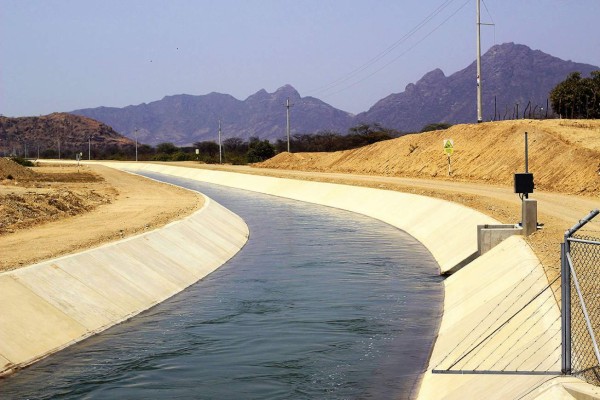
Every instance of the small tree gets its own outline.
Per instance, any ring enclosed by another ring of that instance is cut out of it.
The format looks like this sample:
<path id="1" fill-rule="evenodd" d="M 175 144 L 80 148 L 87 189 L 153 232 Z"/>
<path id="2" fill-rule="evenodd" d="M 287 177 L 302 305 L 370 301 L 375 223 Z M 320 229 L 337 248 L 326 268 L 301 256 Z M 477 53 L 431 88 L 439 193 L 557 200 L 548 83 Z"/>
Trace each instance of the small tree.
<path id="1" fill-rule="evenodd" d="M 580 72 L 572 72 L 566 79 L 550 91 L 550 100 L 554 111 L 564 118 L 600 118 L 600 71 L 593 71 L 590 78 L 582 78 Z"/>
<path id="2" fill-rule="evenodd" d="M 164 142 L 157 145 L 156 149 L 157 153 L 162 154 L 166 154 L 170 155 L 176 153 L 179 149 L 172 143 L 168 142 Z"/>
<path id="3" fill-rule="evenodd" d="M 267 140 L 262 141 L 257 138 L 252 137 L 254 138 L 250 138 L 249 149 L 247 155 L 248 162 L 251 163 L 260 162 L 272 157 L 275 155 L 275 149 L 273 145 Z"/>
<path id="4" fill-rule="evenodd" d="M 206 156 L 210 158 L 214 158 L 218 155 L 219 151 L 219 145 L 213 141 L 204 141 L 202 142 L 198 142 L 194 143 L 194 147 L 197 148 L 202 156 Z"/>

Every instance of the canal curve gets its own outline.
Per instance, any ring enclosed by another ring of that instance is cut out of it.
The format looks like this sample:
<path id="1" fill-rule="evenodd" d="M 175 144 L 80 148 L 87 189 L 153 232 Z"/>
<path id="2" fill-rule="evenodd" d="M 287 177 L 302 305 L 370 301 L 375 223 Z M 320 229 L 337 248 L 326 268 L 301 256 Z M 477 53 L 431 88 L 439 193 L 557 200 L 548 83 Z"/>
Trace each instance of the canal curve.
<path id="1" fill-rule="evenodd" d="M 0 382 L 0 397 L 14 399 L 111 399 L 115 398 L 142 399 L 154 398 L 207 399 L 243 398 L 248 399 L 361 399 L 410 398 L 426 365 L 438 328 L 444 292 L 436 263 L 428 251 L 411 236 L 385 223 L 350 212 L 229 188 L 155 174 L 151 177 L 201 191 L 242 217 L 250 228 L 250 238 L 245 247 L 228 263 L 187 290 L 133 319 L 52 356 Z"/>

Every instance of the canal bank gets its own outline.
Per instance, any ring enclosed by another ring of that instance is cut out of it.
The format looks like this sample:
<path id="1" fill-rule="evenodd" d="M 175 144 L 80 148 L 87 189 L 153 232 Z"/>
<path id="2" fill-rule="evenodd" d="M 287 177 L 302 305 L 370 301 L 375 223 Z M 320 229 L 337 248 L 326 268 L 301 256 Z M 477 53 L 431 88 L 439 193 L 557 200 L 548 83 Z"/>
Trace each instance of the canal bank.
<path id="1" fill-rule="evenodd" d="M 549 394 L 569 398 L 580 382 L 572 379 L 568 390 L 556 379 L 560 364 L 560 336 L 559 311 L 541 265 L 533 252 L 521 238 L 513 237 L 463 268 L 445 281 L 444 314 L 428 370 L 424 375 L 419 395 L 420 399 L 443 398 L 543 398 Z M 381 220 L 406 231 L 426 246 L 439 264 L 441 272 L 447 271 L 469 259 L 477 249 L 476 228 L 477 224 L 496 224 L 494 220 L 480 213 L 454 203 L 403 193 L 349 186 L 152 164 L 106 163 L 105 165 L 134 172 L 143 171 L 182 177 L 349 210 Z"/>
<path id="2" fill-rule="evenodd" d="M 160 229 L 73 255 L 47 261 L 9 272 L 0 275 L 0 375 L 8 374 L 75 343 L 128 319 L 176 294 L 221 266 L 243 247 L 248 237 L 248 229 L 243 220 L 215 202 L 205 197 L 204 206 L 189 217 L 172 223 Z"/>

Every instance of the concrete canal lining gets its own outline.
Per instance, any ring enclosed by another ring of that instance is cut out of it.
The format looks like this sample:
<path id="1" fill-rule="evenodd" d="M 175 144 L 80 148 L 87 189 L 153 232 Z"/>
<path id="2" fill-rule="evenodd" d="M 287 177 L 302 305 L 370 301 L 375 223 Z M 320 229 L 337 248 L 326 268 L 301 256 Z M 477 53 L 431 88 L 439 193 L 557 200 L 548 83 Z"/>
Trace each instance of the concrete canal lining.
<path id="1" fill-rule="evenodd" d="M 204 207 L 188 217 L 170 224 L 160 229 L 73 255 L 47 261 L 16 270 L 0 274 L 0 375 L 6 374 L 36 361 L 50 354 L 123 321 L 167 299 L 207 275 L 226 262 L 242 248 L 248 239 L 248 228 L 242 219 L 217 203 L 205 197 Z"/>
<path id="2" fill-rule="evenodd" d="M 31 362 L 133 315 L 163 300 L 221 264 L 243 246 L 248 234 L 246 225 L 221 207 L 216 207 L 214 213 L 205 209 L 193 216 L 195 222 L 173 224 L 149 236 L 129 240 L 74 256 L 39 264 L 0 276 L 0 326 L 0 363 L 4 370 Z M 425 373 L 419 394 L 419 399 L 518 398 L 575 398 L 576 386 L 582 391 L 590 388 L 572 378 L 568 380 L 528 372 L 551 372 L 559 370 L 560 347 L 556 347 L 559 328 L 559 310 L 553 298 L 536 297 L 548 284 L 541 264 L 522 238 L 514 236 L 469 263 L 445 281 L 444 313 L 428 369 Z M 477 225 L 494 224 L 499 222 L 476 211 L 447 201 L 385 190 L 144 163 L 106 163 L 101 164 L 127 171 L 159 173 L 263 193 L 352 211 L 384 221 L 409 233 L 430 250 L 444 272 L 470 259 L 477 250 Z M 433 369 L 453 369 L 453 361 L 465 354 L 473 354 L 461 368 L 491 372 L 505 364 L 504 357 L 511 352 L 529 354 L 518 366 L 516 374 L 432 373 Z M 510 315 L 511 322 L 482 346 L 483 351 L 471 352 L 483 336 Z M 153 267 L 146 267 L 137 260 L 148 251 L 152 251 Z M 190 270 L 188 260 L 207 259 L 203 266 Z M 531 314 L 519 313 L 524 301 L 535 311 Z M 196 252 L 178 261 L 183 251 L 195 246 Z M 135 285 L 141 270 L 145 285 Z M 179 243 L 191 234 L 193 243 Z M 88 278 L 80 268 L 95 272 Z M 528 324 L 531 315 L 537 315 L 535 324 Z M 532 349 L 532 339 L 541 345 Z M 496 312 L 491 324 L 485 321 Z M 166 266 L 177 264 L 175 271 Z M 214 220 L 228 222 L 214 225 Z"/>
<path id="3" fill-rule="evenodd" d="M 126 163 L 102 162 L 102 165 L 133 172 L 152 172 L 192 179 L 316 204 L 324 205 L 365 215 L 380 220 L 407 232 L 425 245 L 439 264 L 441 273 L 446 272 L 470 257 L 477 252 L 477 225 L 498 225 L 498 221 L 477 211 L 458 204 L 433 198 L 400 192 L 337 184 L 270 177 L 148 163 Z"/>
<path id="4" fill-rule="evenodd" d="M 513 236 L 464 267 L 445 281 L 444 313 L 435 346 L 419 392 L 419 399 L 450 399 L 483 398 L 493 399 L 524 398 L 530 399 L 545 398 L 549 392 L 560 392 L 565 399 L 575 398 L 573 384 L 568 391 L 556 388 L 561 387 L 562 378 L 551 375 L 560 369 L 560 331 L 559 310 L 550 290 L 544 290 L 548 283 L 541 264 L 526 242 L 519 236 Z M 112 167 L 134 172 L 154 172 L 268 194 L 352 211 L 384 221 L 409 233 L 427 247 L 439 264 L 442 273 L 471 258 L 477 250 L 477 225 L 498 224 L 496 220 L 469 208 L 447 201 L 399 192 L 344 185 L 242 174 L 147 163 L 103 163 Z M 478 340 L 510 316 L 512 322 L 487 341 L 469 360 L 465 368 L 472 368 L 484 373 L 433 374 L 431 370 L 449 367 L 450 362 L 478 345 Z M 494 368 L 506 362 L 503 358 L 520 351 L 527 355 L 512 374 L 508 371 L 494 373 Z M 533 324 L 526 324 L 531 315 L 540 315 Z M 526 302 L 525 310 L 535 311 L 520 314 L 518 309 Z M 489 324 L 490 315 L 500 315 L 501 317 Z M 580 381 L 575 381 L 581 386 L 588 387 Z M 532 341 L 541 345 L 534 348 Z M 486 325 L 481 333 L 477 331 Z"/>

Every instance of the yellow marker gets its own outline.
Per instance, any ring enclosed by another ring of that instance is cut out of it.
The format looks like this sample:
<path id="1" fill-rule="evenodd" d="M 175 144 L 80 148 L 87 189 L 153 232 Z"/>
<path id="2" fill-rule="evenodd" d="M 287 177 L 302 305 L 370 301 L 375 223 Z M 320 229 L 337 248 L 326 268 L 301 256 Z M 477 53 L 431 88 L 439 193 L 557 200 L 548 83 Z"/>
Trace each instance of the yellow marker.
<path id="1" fill-rule="evenodd" d="M 444 139 L 443 144 L 444 153 L 450 156 L 453 154 L 454 149 L 453 144 L 453 140 L 451 139 Z"/>

